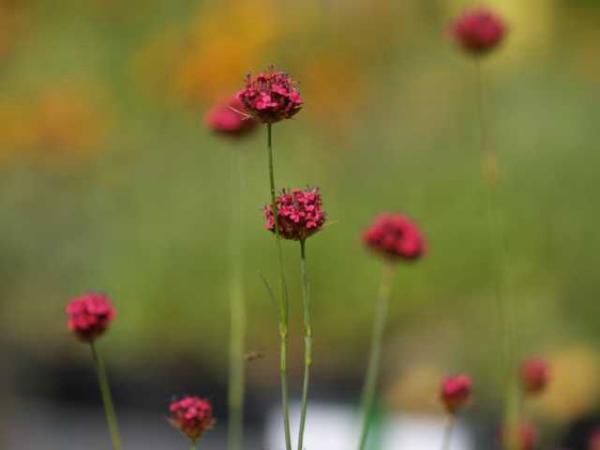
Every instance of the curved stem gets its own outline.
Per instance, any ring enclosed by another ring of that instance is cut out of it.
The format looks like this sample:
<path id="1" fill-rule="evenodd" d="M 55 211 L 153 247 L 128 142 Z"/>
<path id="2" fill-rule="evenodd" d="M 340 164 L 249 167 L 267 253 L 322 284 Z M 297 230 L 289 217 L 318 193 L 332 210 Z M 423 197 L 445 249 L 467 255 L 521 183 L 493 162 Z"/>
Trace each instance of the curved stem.
<path id="1" fill-rule="evenodd" d="M 453 414 L 449 414 L 444 429 L 444 433 L 441 450 L 450 450 L 451 439 L 454 426 L 455 422 L 455 418 Z"/>
<path id="2" fill-rule="evenodd" d="M 359 446 L 359 450 L 363 450 L 366 445 L 369 431 L 371 415 L 372 411 L 379 372 L 381 358 L 382 344 L 389 304 L 391 289 L 391 283 L 394 272 L 394 268 L 391 263 L 387 263 L 383 268 L 379 294 L 374 319 L 367 372 L 362 392 L 362 422 Z"/>
<path id="3" fill-rule="evenodd" d="M 100 391 L 112 444 L 113 450 L 121 450 L 121 442 L 119 429 L 116 415 L 113 403 L 108 379 L 104 363 L 96 348 L 95 344 L 92 340 L 90 344 L 91 351 L 97 374 Z"/>
<path id="4" fill-rule="evenodd" d="M 291 450 L 292 446 L 291 439 L 289 413 L 289 404 L 287 375 L 289 312 L 287 292 L 280 232 L 278 222 L 278 210 L 276 198 L 276 191 L 274 171 L 274 159 L 272 143 L 272 123 L 267 124 L 267 141 L 269 164 L 269 174 L 271 198 L 271 204 L 273 213 L 278 259 L 280 270 L 280 288 L 281 292 L 280 303 L 280 321 L 279 325 L 280 341 L 280 371 L 283 421 L 285 438 L 286 449 Z"/>
<path id="5" fill-rule="evenodd" d="M 304 315 L 304 341 L 305 346 L 304 351 L 304 369 L 301 413 L 298 440 L 298 450 L 303 450 L 303 441 L 306 419 L 308 403 L 308 398 L 310 379 L 310 372 L 312 364 L 312 331 L 310 297 L 310 287 L 309 283 L 306 259 L 306 241 L 300 241 L 301 255 L 301 264 L 302 284 Z"/>
<path id="6" fill-rule="evenodd" d="M 240 450 L 243 442 L 244 371 L 244 346 L 246 320 L 245 309 L 245 303 L 243 287 L 243 260 L 242 247 L 243 243 L 242 202 L 242 153 L 234 149 L 232 156 L 230 184 L 231 188 L 231 210 L 232 216 L 230 234 L 230 268 L 231 272 L 230 289 L 230 333 L 229 366 L 228 405 L 229 416 L 228 439 L 228 450 Z"/>

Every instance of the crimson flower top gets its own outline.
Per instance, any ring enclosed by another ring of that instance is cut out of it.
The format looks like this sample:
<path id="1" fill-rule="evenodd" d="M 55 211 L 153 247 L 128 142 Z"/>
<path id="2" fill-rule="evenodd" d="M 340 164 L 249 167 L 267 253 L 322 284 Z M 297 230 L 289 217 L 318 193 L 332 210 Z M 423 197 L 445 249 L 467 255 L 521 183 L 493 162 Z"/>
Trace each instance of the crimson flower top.
<path id="1" fill-rule="evenodd" d="M 179 430 L 194 442 L 201 437 L 204 432 L 213 427 L 215 421 L 213 417 L 213 409 L 210 401 L 196 396 L 188 396 L 170 403 L 169 410 L 171 415 L 169 419 L 170 424 Z"/>
<path id="2" fill-rule="evenodd" d="M 513 438 L 513 440 L 517 450 L 532 450 L 535 448 L 537 441 L 537 432 L 534 426 L 528 423 L 521 423 L 516 426 L 515 435 Z M 502 443 L 506 442 L 509 438 L 509 429 L 505 428 L 502 433 Z"/>
<path id="3" fill-rule="evenodd" d="M 277 211 L 279 232 L 281 237 L 285 239 L 302 241 L 320 230 L 326 220 L 326 215 L 322 208 L 322 202 L 320 193 L 318 188 L 310 188 L 303 190 L 295 188 L 290 190 L 283 190 L 281 194 L 277 197 Z M 275 225 L 273 215 L 272 205 L 269 204 L 264 207 L 264 212 L 266 220 L 266 228 L 270 231 L 275 232 Z"/>
<path id="4" fill-rule="evenodd" d="M 536 394 L 542 392 L 547 385 L 550 379 L 550 368 L 547 362 L 543 358 L 536 357 L 525 360 L 522 364 L 520 370 L 520 377 L 522 386 L 525 391 L 531 394 Z"/>
<path id="5" fill-rule="evenodd" d="M 426 247 L 425 243 L 417 226 L 411 222 L 408 218 L 400 214 L 392 213 L 383 213 L 376 217 L 372 224 L 363 234 L 363 241 L 367 247 L 393 261 L 402 260 L 414 260 L 419 258 L 425 253 Z"/>
<path id="6" fill-rule="evenodd" d="M 452 26 L 452 33 L 456 41 L 468 52 L 478 55 L 482 55 L 489 52 L 500 44 L 504 38 L 506 33 L 506 26 L 503 20 L 491 10 L 480 7 L 468 10 L 455 20 Z"/>
<path id="7" fill-rule="evenodd" d="M 253 117 L 246 112 L 244 106 L 237 96 L 233 96 L 228 99 L 216 103 L 204 116 L 204 122 L 205 126 L 217 133 L 234 137 L 239 137 L 248 133 L 256 128 L 257 122 Z"/>
<path id="8" fill-rule="evenodd" d="M 299 112 L 303 105 L 303 101 L 297 88 L 295 83 L 290 76 L 283 72 L 277 71 L 272 67 L 267 71 L 254 76 L 248 75 L 246 79 L 246 87 L 239 91 L 237 96 L 247 111 L 263 123 L 274 123 L 285 119 L 289 119 Z"/>
<path id="9" fill-rule="evenodd" d="M 472 384 L 471 378 L 466 373 L 454 376 L 446 377 L 442 382 L 440 394 L 440 398 L 449 413 L 454 414 L 462 407 L 466 405 L 471 398 Z"/>
<path id="10" fill-rule="evenodd" d="M 90 292 L 79 297 L 72 299 L 66 307 L 65 311 L 68 317 L 67 326 L 80 340 L 87 342 L 91 342 L 104 333 L 117 314 L 106 295 L 94 292 Z"/>

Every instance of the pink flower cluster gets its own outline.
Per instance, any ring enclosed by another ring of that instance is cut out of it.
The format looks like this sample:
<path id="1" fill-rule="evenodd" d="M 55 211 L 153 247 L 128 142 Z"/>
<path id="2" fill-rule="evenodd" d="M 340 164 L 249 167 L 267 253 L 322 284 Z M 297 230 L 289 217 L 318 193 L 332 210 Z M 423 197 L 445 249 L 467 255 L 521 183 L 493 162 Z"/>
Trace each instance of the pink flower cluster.
<path id="1" fill-rule="evenodd" d="M 550 368 L 547 362 L 543 358 L 535 357 L 526 360 L 521 364 L 520 373 L 521 383 L 524 390 L 531 394 L 536 394 L 542 392 L 547 385 L 550 379 Z"/>
<path id="2" fill-rule="evenodd" d="M 519 450 L 532 450 L 535 448 L 537 441 L 537 432 L 534 426 L 528 423 L 521 423 L 515 426 L 513 441 L 515 448 Z M 501 438 L 502 443 L 506 442 L 509 438 L 510 429 L 504 428 Z"/>
<path id="3" fill-rule="evenodd" d="M 292 240 L 302 241 L 320 230 L 326 220 L 326 215 L 322 208 L 322 202 L 320 193 L 317 187 L 304 190 L 299 189 L 285 190 L 276 199 L 279 232 L 282 238 Z M 266 219 L 266 228 L 270 231 L 275 232 L 275 226 L 272 205 L 268 205 L 264 207 L 264 212 Z"/>
<path id="4" fill-rule="evenodd" d="M 263 123 L 273 123 L 292 117 L 302 109 L 303 102 L 295 83 L 290 76 L 283 72 L 274 70 L 272 67 L 267 71 L 254 76 L 248 75 L 246 81 L 246 87 L 239 91 L 237 97 L 244 106 L 246 110 Z"/>
<path id="5" fill-rule="evenodd" d="M 465 50 L 477 55 L 485 54 L 500 44 L 504 38 L 506 33 L 506 27 L 502 19 L 492 11 L 484 8 L 475 8 L 467 11 L 457 19 L 455 21 L 452 27 L 452 32 L 455 39 Z"/>
<path id="6" fill-rule="evenodd" d="M 208 128 L 217 133 L 234 137 L 239 137 L 248 133 L 256 129 L 258 122 L 250 115 L 246 112 L 244 106 L 236 95 L 226 100 L 218 102 L 205 114 L 204 123 Z"/>
<path id="7" fill-rule="evenodd" d="M 471 378 L 465 374 L 460 374 L 455 376 L 446 377 L 442 382 L 440 398 L 446 409 L 451 414 L 455 414 L 459 409 L 467 404 L 471 398 L 472 384 Z"/>
<path id="8" fill-rule="evenodd" d="M 211 403 L 208 400 L 193 396 L 188 396 L 178 400 L 174 401 L 170 404 L 169 409 L 171 416 L 169 420 L 172 426 L 178 429 L 194 442 L 201 437 L 203 433 L 214 425 L 213 410 Z"/>
<path id="9" fill-rule="evenodd" d="M 363 234 L 363 240 L 366 246 L 372 250 L 383 255 L 391 260 L 413 260 L 417 259 L 423 255 L 426 249 L 425 243 L 417 226 L 411 222 L 408 218 L 400 214 L 392 213 L 383 213 L 376 217 L 373 223 Z"/>
<path id="10" fill-rule="evenodd" d="M 117 314 L 106 295 L 100 293 L 90 292 L 79 297 L 72 299 L 66 307 L 65 311 L 68 317 L 67 326 L 80 340 L 87 342 L 91 342 L 104 333 Z"/>

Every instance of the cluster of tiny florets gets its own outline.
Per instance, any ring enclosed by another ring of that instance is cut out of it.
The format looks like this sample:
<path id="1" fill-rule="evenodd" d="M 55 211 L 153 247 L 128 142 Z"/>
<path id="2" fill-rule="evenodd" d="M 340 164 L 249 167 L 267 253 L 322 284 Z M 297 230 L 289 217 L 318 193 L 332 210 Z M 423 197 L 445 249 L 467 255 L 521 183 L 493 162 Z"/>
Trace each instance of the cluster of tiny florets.
<path id="1" fill-rule="evenodd" d="M 246 111 L 244 106 L 236 95 L 223 101 L 219 101 L 205 114 L 204 121 L 205 125 L 211 130 L 220 134 L 235 137 L 240 137 L 256 129 L 258 122 Z"/>
<path id="2" fill-rule="evenodd" d="M 454 376 L 450 376 L 443 379 L 440 392 L 440 399 L 448 412 L 451 414 L 455 414 L 459 409 L 467 404 L 471 398 L 472 382 L 471 378 L 466 373 Z"/>
<path id="3" fill-rule="evenodd" d="M 246 79 L 246 86 L 238 92 L 237 96 L 247 111 L 260 121 L 264 123 L 274 123 L 282 120 L 291 118 L 300 111 L 303 105 L 303 101 L 295 83 L 290 76 L 283 72 L 270 68 L 269 70 L 254 76 L 248 75 Z"/>
<path id="4" fill-rule="evenodd" d="M 276 198 L 278 220 L 277 225 L 280 236 L 285 239 L 302 241 L 320 230 L 326 220 L 326 215 L 322 208 L 322 202 L 320 193 L 318 188 L 310 188 L 305 190 L 299 189 L 283 190 L 281 194 Z M 276 232 L 272 205 L 265 205 L 264 211 L 266 222 L 266 227 L 269 231 Z"/>
<path id="5" fill-rule="evenodd" d="M 169 407 L 170 415 L 169 422 L 194 442 L 201 437 L 203 433 L 214 425 L 213 409 L 211 404 L 208 400 L 198 397 L 192 396 L 188 396 L 172 402 Z"/>
<path id="6" fill-rule="evenodd" d="M 368 248 L 386 257 L 391 260 L 413 260 L 417 259 L 423 255 L 425 251 L 425 243 L 417 226 L 406 217 L 400 214 L 392 213 L 383 213 L 376 217 L 373 223 L 363 234 L 363 241 Z"/>
<path id="7" fill-rule="evenodd" d="M 100 293 L 90 292 L 79 297 L 72 299 L 64 309 L 68 317 L 67 326 L 81 341 L 91 342 L 104 333 L 116 315 L 116 312 L 107 296 Z"/>
<path id="8" fill-rule="evenodd" d="M 452 26 L 452 33 L 455 40 L 459 43 L 462 48 L 471 53 L 478 55 L 484 54 L 490 51 L 499 45 L 505 37 L 506 31 L 506 26 L 501 18 L 491 10 L 484 8 L 476 8 L 467 11 L 457 19 L 455 21 Z"/>

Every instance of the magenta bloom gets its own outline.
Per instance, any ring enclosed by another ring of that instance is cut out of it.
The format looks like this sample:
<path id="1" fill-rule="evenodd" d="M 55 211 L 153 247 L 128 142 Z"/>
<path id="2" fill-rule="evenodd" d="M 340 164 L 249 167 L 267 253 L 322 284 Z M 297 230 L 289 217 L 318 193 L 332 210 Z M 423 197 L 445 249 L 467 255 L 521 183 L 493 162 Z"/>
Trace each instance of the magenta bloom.
<path id="1" fill-rule="evenodd" d="M 255 76 L 248 75 L 246 79 L 246 87 L 238 92 L 237 97 L 244 106 L 246 110 L 260 121 L 264 123 L 273 123 L 293 117 L 303 107 L 303 102 L 295 83 L 286 73 L 274 70 L 272 66 L 267 72 L 261 73 Z"/>
<path id="2" fill-rule="evenodd" d="M 216 103 L 204 116 L 204 125 L 216 133 L 235 137 L 239 137 L 248 133 L 256 128 L 257 122 L 245 109 L 243 105 L 236 95 L 226 100 Z"/>
<path id="3" fill-rule="evenodd" d="M 116 315 L 116 311 L 112 306 L 107 296 L 100 293 L 90 292 L 79 297 L 72 299 L 66 307 L 65 311 L 68 317 L 67 327 L 82 341 L 91 342 L 104 333 Z"/>
<path id="4" fill-rule="evenodd" d="M 491 10 L 483 8 L 475 8 L 465 12 L 452 24 L 452 33 L 455 40 L 467 51 L 474 54 L 479 55 L 485 54 L 499 45 L 505 37 L 506 31 L 506 27 L 504 21 Z"/>
<path id="5" fill-rule="evenodd" d="M 449 413 L 454 414 L 461 408 L 467 404 L 471 398 L 472 384 L 471 378 L 466 373 L 454 376 L 446 377 L 442 382 L 440 398 Z"/>
<path id="6" fill-rule="evenodd" d="M 171 415 L 169 419 L 170 424 L 179 430 L 194 442 L 201 437 L 205 431 L 213 427 L 215 421 L 213 417 L 213 409 L 211 404 L 208 400 L 193 396 L 188 396 L 170 403 L 169 410 Z"/>
<path id="7" fill-rule="evenodd" d="M 305 190 L 298 189 L 284 190 L 277 198 L 277 210 L 279 231 L 282 238 L 286 239 L 302 241 L 320 230 L 326 219 L 326 215 L 322 208 L 321 196 L 318 188 L 310 188 Z M 273 215 L 272 205 L 266 205 L 264 211 L 266 222 L 266 228 L 270 231 L 275 232 L 275 227 Z"/>
<path id="8" fill-rule="evenodd" d="M 527 423 L 521 423 L 516 430 L 516 435 L 514 438 L 518 441 L 514 443 L 518 445 L 518 450 L 532 450 L 535 448 L 537 441 L 537 432 L 535 428 L 531 424 Z M 502 435 L 502 441 L 508 439 L 508 429 L 504 429 Z"/>
<path id="9" fill-rule="evenodd" d="M 543 358 L 530 358 L 523 362 L 520 369 L 520 377 L 523 388 L 525 391 L 531 394 L 536 394 L 542 392 L 548 383 L 550 378 L 550 369 L 548 363 Z"/>
<path id="10" fill-rule="evenodd" d="M 417 226 L 411 222 L 408 218 L 400 214 L 392 213 L 383 213 L 376 217 L 373 223 L 363 234 L 363 240 L 366 246 L 372 250 L 394 261 L 402 259 L 407 260 L 413 260 L 417 259 L 423 255 L 426 249 L 425 243 Z"/>

